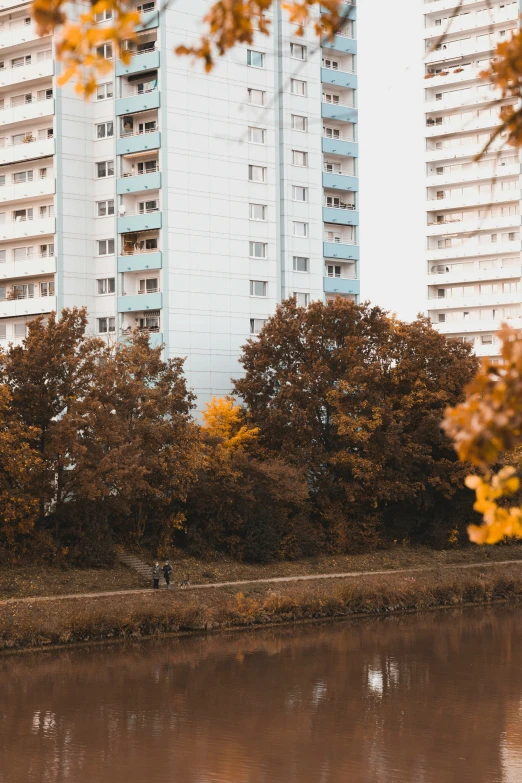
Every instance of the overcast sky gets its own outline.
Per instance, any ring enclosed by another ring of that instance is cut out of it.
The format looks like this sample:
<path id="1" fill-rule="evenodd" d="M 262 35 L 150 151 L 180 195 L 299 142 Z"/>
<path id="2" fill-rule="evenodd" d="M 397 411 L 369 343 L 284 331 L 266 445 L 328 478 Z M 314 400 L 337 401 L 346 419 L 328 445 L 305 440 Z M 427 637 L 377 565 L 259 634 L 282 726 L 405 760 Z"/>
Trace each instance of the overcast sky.
<path id="1" fill-rule="evenodd" d="M 361 300 L 369 299 L 408 321 L 425 308 L 425 219 L 423 91 L 423 17 L 421 0 L 400 0 L 396 3 L 385 0 L 362 0 L 357 8 L 358 22 L 358 67 L 360 214 L 361 276 Z"/>

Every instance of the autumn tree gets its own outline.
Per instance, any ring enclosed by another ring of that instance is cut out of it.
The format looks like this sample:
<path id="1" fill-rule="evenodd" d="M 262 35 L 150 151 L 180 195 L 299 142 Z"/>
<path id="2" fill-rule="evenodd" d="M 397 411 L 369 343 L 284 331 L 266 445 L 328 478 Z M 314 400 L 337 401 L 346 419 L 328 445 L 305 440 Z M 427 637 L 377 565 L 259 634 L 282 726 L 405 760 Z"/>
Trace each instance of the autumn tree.
<path id="1" fill-rule="evenodd" d="M 238 403 L 231 397 L 219 398 L 213 397 L 204 410 L 202 431 L 203 459 L 197 481 L 189 494 L 186 507 L 187 525 L 187 544 L 196 552 L 203 553 L 213 549 L 227 552 L 237 558 L 255 561 L 269 561 L 281 558 L 295 558 L 316 550 L 317 542 L 309 517 L 308 490 L 302 469 L 292 465 L 277 456 L 263 454 L 257 447 L 258 428 L 248 425 Z"/>
<path id="2" fill-rule="evenodd" d="M 397 536 L 446 540 L 461 511 L 463 467 L 456 459 L 449 440 L 439 429 L 445 406 L 461 399 L 463 387 L 472 376 L 478 364 L 465 343 L 440 336 L 424 318 L 408 325 L 386 315 L 380 308 L 337 300 L 326 305 L 316 302 L 304 310 L 292 300 L 282 303 L 256 340 L 248 341 L 241 359 L 246 375 L 235 383 L 235 390 L 245 403 L 248 423 L 259 428 L 259 442 L 269 455 L 283 455 L 305 471 L 314 508 L 315 522 L 322 534 L 324 545 L 335 550 L 352 549 L 362 544 L 375 545 L 384 538 Z"/>
<path id="3" fill-rule="evenodd" d="M 38 437 L 38 431 L 24 424 L 20 417 L 11 409 L 11 396 L 7 386 L 3 384 L 0 388 L 0 556 L 12 556 L 24 551 L 24 546 L 33 530 L 39 511 L 38 499 L 33 490 L 33 485 L 37 483 L 42 466 L 42 461 L 38 453 L 30 444 Z"/>
<path id="4" fill-rule="evenodd" d="M 63 310 L 60 317 L 52 312 L 46 322 L 42 316 L 29 323 L 27 336 L 21 345 L 11 347 L 0 357 L 1 375 L 6 391 L 9 436 L 20 439 L 23 433 L 41 464 L 41 470 L 33 472 L 31 490 L 38 507 L 36 522 L 38 529 L 51 531 L 56 547 L 76 560 L 100 565 L 111 560 L 113 539 L 137 541 L 147 535 L 158 545 L 169 546 L 174 530 L 183 524 L 182 506 L 199 461 L 198 430 L 191 417 L 193 398 L 186 388 L 181 359 L 161 360 L 161 348 L 151 348 L 147 335 L 136 332 L 127 340 L 111 345 L 86 335 L 87 317 L 85 310 Z M 27 524 L 35 517 L 32 511 Z"/>

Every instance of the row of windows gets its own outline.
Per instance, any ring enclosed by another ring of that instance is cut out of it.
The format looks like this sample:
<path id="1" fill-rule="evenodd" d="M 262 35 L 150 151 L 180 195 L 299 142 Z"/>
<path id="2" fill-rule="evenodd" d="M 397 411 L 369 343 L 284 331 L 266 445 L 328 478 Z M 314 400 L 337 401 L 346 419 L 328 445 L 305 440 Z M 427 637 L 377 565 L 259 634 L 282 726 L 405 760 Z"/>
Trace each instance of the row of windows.
<path id="1" fill-rule="evenodd" d="M 11 176 L 11 182 L 15 185 L 34 181 L 34 170 L 26 170 L 13 173 Z M 38 179 L 44 179 L 48 177 L 50 169 L 46 167 L 38 169 Z M 7 175 L 3 174 L 0 174 L 0 187 L 7 185 Z"/>
<path id="2" fill-rule="evenodd" d="M 53 95 L 52 87 L 47 89 L 37 90 L 35 97 L 32 93 L 26 93 L 10 97 L 9 107 L 16 107 L 33 103 L 35 100 L 40 101 L 52 99 Z M 5 109 L 5 99 L 1 98 L 0 101 L 0 109 Z"/>
<path id="3" fill-rule="evenodd" d="M 247 65 L 251 67 L 261 68 L 265 68 L 265 55 L 263 52 L 247 49 Z M 290 42 L 290 58 L 305 61 L 307 58 L 307 50 L 304 45 Z"/>
<path id="4" fill-rule="evenodd" d="M 55 285 L 53 281 L 46 282 L 26 284 L 16 284 L 9 288 L 4 285 L 0 286 L 0 301 L 4 301 L 8 299 L 24 299 L 29 298 L 54 296 L 55 292 Z"/>
<path id="5" fill-rule="evenodd" d="M 250 280 L 250 296 L 255 297 L 268 297 L 268 281 Z M 297 304 L 300 306 L 307 306 L 309 303 L 309 293 L 299 292 L 293 292 L 292 296 L 296 299 Z"/>

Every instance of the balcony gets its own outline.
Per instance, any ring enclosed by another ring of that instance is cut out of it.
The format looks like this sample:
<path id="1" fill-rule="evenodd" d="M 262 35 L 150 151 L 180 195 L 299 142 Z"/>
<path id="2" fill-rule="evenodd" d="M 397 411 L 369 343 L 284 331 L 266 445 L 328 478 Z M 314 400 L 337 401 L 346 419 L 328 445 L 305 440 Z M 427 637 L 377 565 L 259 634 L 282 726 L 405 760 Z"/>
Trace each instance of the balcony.
<path id="1" fill-rule="evenodd" d="M 141 20 L 136 29 L 139 31 L 144 31 L 149 30 L 155 28 L 159 26 L 159 11 L 155 9 L 149 12 L 142 12 L 141 16 Z"/>
<path id="2" fill-rule="evenodd" d="M 490 204 L 499 203 L 520 202 L 520 190 L 512 189 L 511 190 L 490 192 L 481 194 L 477 193 L 469 194 L 457 194 L 451 197 L 446 197 L 442 199 L 431 198 L 425 203 L 428 211 L 455 209 L 466 206 L 486 206 Z"/>
<path id="3" fill-rule="evenodd" d="M 485 218 L 481 218 L 477 217 L 473 219 L 463 220 L 457 219 L 451 220 L 449 215 L 445 223 L 436 222 L 428 226 L 426 232 L 427 236 L 438 236 L 459 233 L 473 233 L 483 231 L 514 228 L 513 229 L 520 227 L 520 214 Z"/>
<path id="4" fill-rule="evenodd" d="M 123 76 L 158 69 L 160 65 L 160 53 L 156 48 L 142 53 L 134 52 L 132 59 L 128 65 L 124 65 L 120 60 L 117 61 L 115 70 L 116 76 Z"/>
<path id="5" fill-rule="evenodd" d="M 24 104 L 19 106 L 11 107 L 0 110 L 0 127 L 23 122 L 29 120 L 35 120 L 45 117 L 53 116 L 55 111 L 54 107 L 55 103 L 53 98 Z"/>
<path id="6" fill-rule="evenodd" d="M 350 141 L 322 136 L 322 152 L 343 155 L 350 157 L 358 157 L 358 145 L 355 141 Z"/>
<path id="7" fill-rule="evenodd" d="M 339 173 L 325 172 L 323 170 L 322 179 L 322 185 L 326 188 L 334 188 L 337 190 L 344 190 L 354 192 L 358 192 L 358 178 L 352 175 L 347 175 Z"/>
<path id="8" fill-rule="evenodd" d="M 43 40 L 37 33 L 35 25 L 31 22 L 28 24 L 25 23 L 25 19 L 29 18 L 29 8 L 28 8 L 26 17 L 13 20 L 6 20 L 0 28 L 0 49 L 4 49 L 10 47 L 15 47 L 28 42 L 39 40 Z M 46 36 L 46 38 L 50 41 L 50 37 Z"/>
<path id="9" fill-rule="evenodd" d="M 50 58 L 48 59 L 17 67 L 7 67 L 0 70 L 0 87 L 8 87 L 25 83 L 42 78 L 51 78 L 54 74 L 54 61 Z"/>
<path id="10" fill-rule="evenodd" d="M 349 294 L 358 295 L 360 294 L 360 282 L 358 279 L 354 279 L 339 277 L 335 277 L 323 276 L 323 289 L 325 293 Z"/>
<path id="11" fill-rule="evenodd" d="M 43 235 L 51 235 L 55 233 L 55 218 L 46 217 L 42 219 L 17 220 L 0 224 L 0 240 L 5 241 L 21 239 Z"/>
<path id="12" fill-rule="evenodd" d="M 520 253 L 521 247 L 520 239 L 510 241 L 482 243 L 474 241 L 464 242 L 456 247 L 434 248 L 428 248 L 426 257 L 429 262 L 436 261 L 444 261 L 452 259 L 482 257 L 488 256 L 507 255 L 514 253 Z"/>
<path id="13" fill-rule="evenodd" d="M 353 242 L 340 243 L 323 241 L 323 254 L 325 258 L 351 260 L 359 260 L 359 247 Z"/>
<path id="14" fill-rule="evenodd" d="M 494 333 L 499 329 L 501 324 L 504 320 L 514 329 L 520 329 L 522 325 L 522 319 L 519 317 L 515 318 L 492 320 L 478 319 L 478 312 L 476 317 L 471 319 L 438 323 L 434 324 L 438 331 L 449 336 L 457 336 L 465 334 L 482 333 Z M 494 348 L 493 345 L 488 347 Z"/>
<path id="15" fill-rule="evenodd" d="M 31 256 L 25 260 L 11 261 L 0 264 L 0 280 L 15 279 L 20 279 L 56 273 L 56 260 L 55 256 L 39 256 L 33 257 Z"/>
<path id="16" fill-rule="evenodd" d="M 40 140 L 28 134 L 26 137 L 26 141 L 14 144 L 6 144 L 0 148 L 0 165 L 21 162 L 27 160 L 33 160 L 37 158 L 54 156 L 55 150 L 55 142 L 53 138 L 48 138 Z"/>
<path id="17" fill-rule="evenodd" d="M 150 150 L 159 149 L 161 145 L 160 132 L 156 130 L 154 131 L 140 133 L 137 131 L 133 133 L 124 134 L 116 141 L 116 154 L 121 155 L 130 154 Z"/>
<path id="18" fill-rule="evenodd" d="M 125 295 L 118 297 L 118 313 L 133 312 L 142 312 L 146 313 L 149 310 L 160 310 L 162 306 L 162 292 L 157 292 L 155 293 L 150 293 L 130 295 Z"/>
<path id="19" fill-rule="evenodd" d="M 458 172 L 444 172 L 441 174 L 429 174 L 426 181 L 426 187 L 437 187 L 445 185 L 485 180 L 489 180 L 495 177 L 498 184 L 499 178 L 510 177 L 514 177 L 520 175 L 520 163 L 501 166 L 496 158 L 493 160 L 494 166 L 486 168 L 480 168 L 477 166 L 472 166 L 471 170 L 466 170 Z"/>
<path id="20" fill-rule="evenodd" d="M 56 296 L 50 296 L 48 297 L 39 297 L 11 300 L 7 300 L 0 302 L 0 318 L 30 315 L 38 315 L 42 313 L 48 313 L 52 311 L 56 311 Z"/>
<path id="21" fill-rule="evenodd" d="M 137 87 L 128 90 L 127 94 L 115 101 L 116 108 L 115 111 L 116 115 L 120 115 L 131 114 L 143 111 L 155 109 L 159 108 L 160 104 L 160 94 L 158 89 L 156 88 L 140 92 Z"/>
<path id="22" fill-rule="evenodd" d="M 426 131 L 424 135 L 428 138 L 435 136 L 445 136 L 452 133 L 469 133 L 480 130 L 492 130 L 498 128 L 499 124 L 499 116 L 496 110 L 491 116 L 485 117 L 474 117 L 473 119 L 463 122 L 460 115 L 455 117 L 452 122 L 447 122 L 440 125 L 426 125 Z"/>
<path id="23" fill-rule="evenodd" d="M 337 34 L 332 41 L 325 39 L 322 40 L 321 45 L 322 48 L 345 54 L 357 54 L 357 40 L 342 34 Z"/>
<path id="24" fill-rule="evenodd" d="M 128 193 L 135 193 L 156 190 L 160 189 L 161 185 L 161 173 L 157 170 L 151 171 L 141 174 L 129 173 L 125 172 L 117 181 L 117 194 L 122 195 Z"/>
<path id="25" fill-rule="evenodd" d="M 53 195 L 55 192 L 55 179 L 52 174 L 44 178 L 38 178 L 29 182 L 14 184 L 12 183 L 0 188 L 0 204 L 18 200 L 31 200 L 43 196 Z"/>
<path id="26" fill-rule="evenodd" d="M 353 123 L 357 122 L 358 110 L 352 105 L 344 104 L 328 103 L 322 100 L 321 107 L 321 116 L 326 119 L 331 119 L 343 122 L 348 122 Z"/>
<path id="27" fill-rule="evenodd" d="M 435 296 L 430 297 L 428 301 L 428 308 L 430 311 L 435 310 L 439 311 L 444 310 L 451 310 L 455 309 L 459 310 L 465 308 L 469 310 L 478 307 L 500 307 L 513 304 L 519 304 L 521 299 L 521 292 L 498 293 L 494 294 L 482 295 L 477 293 L 461 297 L 445 297 L 439 298 Z"/>
<path id="28" fill-rule="evenodd" d="M 162 252 L 157 250 L 152 251 L 129 253 L 118 256 L 118 272 L 123 273 L 128 272 L 152 270 L 157 270 L 162 268 Z"/>
<path id="29" fill-rule="evenodd" d="M 357 89 L 357 75 L 352 71 L 348 71 L 323 67 L 321 67 L 321 79 L 322 83 L 332 85 L 343 88 Z"/>
<path id="30" fill-rule="evenodd" d="M 505 268 L 479 269 L 472 263 L 452 265 L 458 269 L 445 273 L 432 273 L 427 276 L 426 281 L 427 285 L 431 286 L 464 283 L 516 279 L 522 277 L 522 266 L 520 262 L 515 266 Z"/>
<path id="31" fill-rule="evenodd" d="M 507 9 L 495 9 L 493 13 L 489 14 L 484 14 L 480 16 L 473 12 L 465 14 L 462 18 L 451 18 L 451 34 L 466 31 L 477 31 L 481 29 L 485 31 L 489 30 L 492 25 L 503 24 L 517 21 L 517 12 L 512 10 L 512 6 L 508 5 Z M 431 25 L 425 28 L 424 39 L 434 38 L 436 41 L 441 35 L 441 25 Z"/>
<path id="32" fill-rule="evenodd" d="M 162 224 L 162 215 L 161 211 L 157 210 L 156 211 L 132 213 L 119 217 L 117 223 L 118 233 L 137 232 L 156 229 L 160 229 Z"/>
<path id="33" fill-rule="evenodd" d="M 324 222 L 340 225 L 359 225 L 359 213 L 357 210 L 346 207 L 333 207 L 323 206 L 322 213 Z"/>

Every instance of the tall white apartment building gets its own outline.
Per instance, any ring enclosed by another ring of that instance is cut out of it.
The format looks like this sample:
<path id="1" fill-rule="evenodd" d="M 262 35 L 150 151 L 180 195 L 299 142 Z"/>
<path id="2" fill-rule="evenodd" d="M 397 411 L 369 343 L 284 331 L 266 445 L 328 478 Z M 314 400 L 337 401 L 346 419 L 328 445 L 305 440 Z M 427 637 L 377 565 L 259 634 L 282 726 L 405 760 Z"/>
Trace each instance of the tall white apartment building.
<path id="1" fill-rule="evenodd" d="M 156 0 L 137 0 L 143 19 L 130 66 L 117 61 L 112 74 L 102 79 L 93 100 L 87 102 L 69 85 L 58 88 L 53 38 L 37 38 L 26 1 L 0 0 L 0 345 L 24 339 L 27 321 L 38 314 L 76 305 L 88 307 L 91 332 L 121 339 L 135 328 L 147 331 L 155 344 L 165 343 L 165 355 L 186 357 L 187 381 L 201 399 L 230 391 L 231 377 L 240 374 L 239 353 L 248 337 L 257 333 L 280 300 L 294 295 L 299 304 L 334 296 L 357 298 L 359 291 L 355 2 L 345 3 L 346 25 L 333 42 L 320 43 L 311 29 L 301 38 L 275 2 L 270 37 L 260 36 L 252 47 L 238 46 L 207 76 L 200 65 L 174 55 L 175 45 L 195 42 L 211 0 L 179 0 L 163 11 Z M 112 60 L 111 46 L 106 44 L 101 53 Z"/>
<path id="2" fill-rule="evenodd" d="M 464 0 L 460 8 L 457 0 L 434 0 L 424 3 L 426 49 L 425 108 L 426 126 L 428 314 L 435 326 L 447 335 L 458 336 L 471 342 L 478 356 L 498 356 L 499 348 L 496 332 L 503 321 L 520 326 L 521 294 L 520 286 L 521 270 L 520 208 L 521 190 L 519 153 L 498 140 L 480 161 L 474 160 L 499 124 L 499 107 L 490 104 L 497 96 L 478 74 L 487 68 L 498 42 L 507 39 L 517 27 L 520 11 L 519 3 L 506 0 Z"/>

